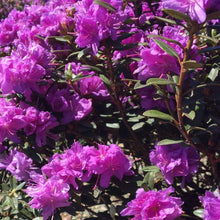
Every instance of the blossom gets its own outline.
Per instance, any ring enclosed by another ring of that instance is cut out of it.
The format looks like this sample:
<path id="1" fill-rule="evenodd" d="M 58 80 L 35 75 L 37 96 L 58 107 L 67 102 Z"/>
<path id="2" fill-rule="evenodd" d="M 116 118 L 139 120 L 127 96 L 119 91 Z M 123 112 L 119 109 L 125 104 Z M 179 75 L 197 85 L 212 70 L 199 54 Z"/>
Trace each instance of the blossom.
<path id="1" fill-rule="evenodd" d="M 25 191 L 29 196 L 34 198 L 28 203 L 30 204 L 32 208 L 41 209 L 43 210 L 43 219 L 45 220 L 49 218 L 49 216 L 53 215 L 54 212 L 56 208 L 58 208 L 68 206 L 72 203 L 68 201 L 69 196 L 68 192 L 70 188 L 68 184 L 63 182 L 63 180 L 55 177 L 50 178 L 46 180 L 43 176 L 39 174 L 40 175 L 35 175 L 35 179 L 36 185 L 32 186 L 28 186 L 26 190 Z"/>
<path id="2" fill-rule="evenodd" d="M 55 176 L 60 179 L 62 179 L 64 183 L 72 184 L 78 190 L 78 186 L 76 182 L 76 178 L 80 179 L 83 178 L 85 168 L 87 163 L 87 159 L 84 155 L 83 149 L 82 145 L 78 142 L 75 142 L 71 147 L 70 149 L 66 150 L 63 154 L 59 155 L 60 154 L 54 154 L 51 161 L 47 164 L 42 167 L 42 172 L 49 177 L 53 177 Z"/>
<path id="3" fill-rule="evenodd" d="M 36 138 L 35 137 L 36 143 L 39 147 L 46 144 L 46 140 L 47 136 L 53 139 L 57 139 L 59 137 L 56 135 L 51 133 L 50 130 L 51 129 L 59 125 L 59 124 L 56 120 L 56 118 L 51 115 L 48 111 L 40 111 L 37 109 L 33 107 L 27 107 L 25 116 L 26 126 L 24 127 L 24 131 L 28 136 L 30 135 L 35 134 Z"/>
<path id="4" fill-rule="evenodd" d="M 101 175 L 100 182 L 100 186 L 104 188 L 106 188 L 109 186 L 110 182 L 112 176 L 116 176 L 119 180 L 122 180 L 124 174 L 125 175 L 131 175 L 133 174 L 132 170 L 131 172 L 132 164 L 129 160 L 124 154 L 121 150 L 120 147 L 114 144 L 109 145 L 111 146 L 103 145 L 98 145 L 99 149 L 91 148 L 89 154 L 89 160 L 88 162 L 89 168 L 93 173 Z"/>
<path id="5" fill-rule="evenodd" d="M 199 196 L 199 198 L 202 203 L 204 207 L 204 211 L 203 218 L 205 220 L 219 220 L 220 218 L 220 196 L 219 191 L 214 193 L 207 191 L 205 192 L 205 196 Z"/>
<path id="6" fill-rule="evenodd" d="M 193 21 L 194 19 L 200 23 L 203 23 L 206 19 L 206 12 L 205 7 L 206 3 L 210 0 L 174 0 L 176 1 L 170 0 L 162 0 L 162 4 L 163 8 L 167 8 L 176 10 L 183 13 L 188 13 Z"/>
<path id="7" fill-rule="evenodd" d="M 190 147 L 183 148 L 180 144 L 166 145 L 161 146 L 156 144 L 155 149 L 151 151 L 150 156 L 150 160 L 154 165 L 158 166 L 163 174 L 165 179 L 168 184 L 172 184 L 173 182 L 173 178 L 177 176 L 181 176 L 185 177 L 189 175 L 189 174 L 193 174 L 197 172 L 199 165 L 199 160 L 200 158 L 198 154 L 194 148 Z"/>
<path id="8" fill-rule="evenodd" d="M 123 210 L 119 213 L 123 216 L 127 216 L 134 215 L 134 219 L 133 217 L 132 220 L 161 220 L 165 219 L 168 220 L 172 220 L 178 217 L 182 214 L 182 210 L 180 206 L 184 203 L 179 198 L 167 195 L 175 191 L 172 187 L 167 188 L 169 189 L 163 190 L 159 190 L 158 192 L 151 190 L 147 192 L 145 192 L 143 188 L 138 189 L 136 193 L 136 198 L 128 203 L 127 205 L 128 207 Z"/>
<path id="9" fill-rule="evenodd" d="M 25 116 L 23 115 L 23 111 L 21 108 L 17 107 L 13 101 L 7 101 L 3 98 L 0 98 L 0 142 L 2 142 L 6 137 L 15 142 L 19 142 L 19 139 L 16 134 L 17 131 L 25 127 L 26 125 Z"/>
<path id="10" fill-rule="evenodd" d="M 36 172 L 36 168 L 33 167 L 32 163 L 33 163 L 32 159 L 27 157 L 24 153 L 17 151 L 19 150 L 14 149 L 12 150 L 11 150 L 9 155 L 5 154 L 7 153 L 2 153 L 0 156 L 0 169 L 5 169 L 8 171 L 19 181 L 23 180 L 26 181 L 29 179 L 29 174 L 32 170 L 33 173 L 34 169 Z"/>

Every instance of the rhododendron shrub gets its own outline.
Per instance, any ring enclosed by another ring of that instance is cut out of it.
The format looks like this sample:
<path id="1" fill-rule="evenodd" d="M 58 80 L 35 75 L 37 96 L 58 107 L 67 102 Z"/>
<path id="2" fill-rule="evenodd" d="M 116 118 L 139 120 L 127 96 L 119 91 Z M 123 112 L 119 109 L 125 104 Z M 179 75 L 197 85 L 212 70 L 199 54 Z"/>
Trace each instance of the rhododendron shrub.
<path id="1" fill-rule="evenodd" d="M 0 2 L 0 178 L 0 219 L 57 219 L 83 216 L 101 219 L 163 219 L 188 218 L 219 219 L 218 205 L 219 201 L 219 140 L 220 136 L 219 117 L 220 113 L 219 92 L 219 31 L 220 5 L 219 1 L 203 0 L 148 0 L 144 1 L 124 0 L 62 0 L 4 1 Z M 101 205 L 100 210 L 95 209 L 93 205 Z M 72 216 L 65 216 L 67 212 Z"/>

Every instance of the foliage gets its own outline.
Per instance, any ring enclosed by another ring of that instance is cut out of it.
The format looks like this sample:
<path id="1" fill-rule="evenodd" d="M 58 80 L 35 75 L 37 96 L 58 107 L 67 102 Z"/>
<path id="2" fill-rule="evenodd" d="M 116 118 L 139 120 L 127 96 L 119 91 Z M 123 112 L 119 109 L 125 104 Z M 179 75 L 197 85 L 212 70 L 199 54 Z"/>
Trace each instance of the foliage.
<path id="1" fill-rule="evenodd" d="M 131 0 L 121 1 L 54 0 L 49 1 L 13 2 L 19 10 L 12 10 L 11 3 L 2 6 L 0 29 L 0 163 L 0 219 L 51 219 L 61 219 L 62 214 L 66 212 L 73 216 L 85 210 L 98 219 L 128 219 L 130 215 L 137 219 L 149 219 L 159 215 L 161 219 L 181 217 L 183 219 L 219 219 L 219 214 L 208 205 L 213 201 L 219 203 L 220 162 L 220 137 L 219 72 L 220 66 L 219 47 L 219 14 L 220 6 L 217 1 L 185 1 L 184 5 L 177 0 L 135 1 Z M 99 203 L 105 206 L 104 212 L 97 212 L 93 207 Z M 152 194 L 151 200 L 145 198 Z"/>

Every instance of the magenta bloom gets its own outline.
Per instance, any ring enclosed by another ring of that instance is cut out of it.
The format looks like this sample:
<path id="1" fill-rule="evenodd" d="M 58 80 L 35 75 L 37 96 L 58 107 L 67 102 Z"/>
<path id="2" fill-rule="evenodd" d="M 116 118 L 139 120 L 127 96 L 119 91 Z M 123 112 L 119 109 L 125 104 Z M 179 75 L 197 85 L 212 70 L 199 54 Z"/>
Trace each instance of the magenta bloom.
<path id="1" fill-rule="evenodd" d="M 11 101 L 7 102 L 4 98 L 0 98 L 0 142 L 2 142 L 6 137 L 15 142 L 19 142 L 19 139 L 16 134 L 17 131 L 25 127 L 26 125 L 25 117 L 23 114 L 23 110 L 20 108 L 15 106 L 15 105 L 16 104 Z"/>
<path id="2" fill-rule="evenodd" d="M 63 180 L 61 179 L 53 178 L 49 178 L 47 181 L 42 175 L 38 175 L 34 177 L 37 184 L 38 185 L 32 186 L 28 186 L 26 190 L 25 191 L 29 196 L 34 198 L 28 203 L 30 204 L 32 208 L 41 209 L 43 210 L 43 219 L 46 220 L 53 214 L 56 208 L 68 206 L 72 203 L 68 202 L 69 196 L 68 192 L 70 188 L 68 184 L 63 182 Z"/>
<path id="3" fill-rule="evenodd" d="M 185 13 L 189 14 L 192 20 L 195 20 L 199 22 L 197 23 L 203 23 L 206 19 L 206 14 L 205 7 L 206 3 L 210 0 L 162 0 L 162 4 L 163 8 L 167 8 L 172 9 Z"/>
<path id="4" fill-rule="evenodd" d="M 106 188 L 109 186 L 110 182 L 112 176 L 116 176 L 119 180 L 122 180 L 123 176 L 124 175 L 131 175 L 133 174 L 132 170 L 131 172 L 132 164 L 129 160 L 121 150 L 120 147 L 114 144 L 109 145 L 111 146 L 103 145 L 98 145 L 100 149 L 96 150 L 95 148 L 91 148 L 90 151 L 90 158 L 88 162 L 89 168 L 93 173 L 101 175 L 100 184 L 101 187 Z"/>
<path id="5" fill-rule="evenodd" d="M 161 146 L 156 144 L 155 146 L 155 150 L 152 150 L 150 154 L 150 159 L 153 164 L 159 167 L 164 176 L 165 179 L 168 184 L 172 184 L 173 182 L 173 178 L 177 176 L 187 177 L 189 174 L 193 174 L 197 172 L 199 165 L 199 160 L 200 158 L 198 154 L 195 149 L 191 147 L 183 148 L 180 144 L 166 145 Z"/>
<path id="6" fill-rule="evenodd" d="M 204 207 L 204 212 L 203 219 L 206 220 L 219 220 L 220 218 L 220 196 L 219 191 L 215 193 L 211 193 L 213 192 L 206 191 L 205 196 L 199 196 L 199 198 L 202 203 Z"/>
<path id="7" fill-rule="evenodd" d="M 59 125 L 59 124 L 56 120 L 56 118 L 52 116 L 49 112 L 41 111 L 40 111 L 33 107 L 28 107 L 26 110 L 25 120 L 26 122 L 26 126 L 24 127 L 24 131 L 28 136 L 34 134 L 36 135 L 36 144 L 40 147 L 43 145 L 45 145 L 47 140 L 46 141 L 47 137 L 49 137 L 53 139 L 57 139 L 58 137 L 59 136 L 54 134 L 49 130 L 51 129 Z"/>
<path id="8" fill-rule="evenodd" d="M 49 177 L 57 176 L 58 179 L 62 179 L 64 183 L 72 184 L 78 190 L 78 186 L 76 182 L 76 178 L 80 179 L 84 177 L 84 172 L 87 162 L 88 158 L 85 157 L 84 154 L 82 145 L 78 142 L 76 142 L 72 145 L 71 149 L 69 149 L 64 153 L 60 155 L 58 154 L 53 155 L 52 159 L 49 163 L 42 167 L 42 172 Z"/>
<path id="9" fill-rule="evenodd" d="M 32 166 L 32 159 L 27 157 L 24 153 L 20 152 L 15 149 L 10 151 L 10 155 L 8 155 L 5 153 L 1 154 L 0 157 L 0 169 L 5 169 L 8 171 L 19 181 L 23 180 L 26 181 L 29 179 L 29 173 L 32 171 L 37 170 L 33 167 Z"/>
<path id="10" fill-rule="evenodd" d="M 138 189 L 136 193 L 136 198 L 128 203 L 127 206 L 129 206 L 120 213 L 123 216 L 127 216 L 134 215 L 134 217 L 130 220 L 172 220 L 180 216 L 181 216 L 182 212 L 181 206 L 183 203 L 180 198 L 169 196 L 170 195 L 167 195 L 175 191 L 172 187 L 167 188 L 169 189 L 164 190 L 160 190 L 157 192 L 152 190 L 147 192 L 142 188 Z"/>

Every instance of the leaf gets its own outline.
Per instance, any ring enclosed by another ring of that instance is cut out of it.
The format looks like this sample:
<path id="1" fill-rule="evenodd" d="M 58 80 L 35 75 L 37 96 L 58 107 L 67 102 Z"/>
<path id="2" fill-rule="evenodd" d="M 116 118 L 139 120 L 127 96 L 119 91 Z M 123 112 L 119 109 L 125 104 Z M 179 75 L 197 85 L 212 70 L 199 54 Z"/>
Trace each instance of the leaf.
<path id="1" fill-rule="evenodd" d="M 97 72 L 101 72 L 103 71 L 99 68 L 95 66 L 87 65 L 82 65 L 83 68 L 79 70 L 82 70 L 80 71 L 88 70 L 92 70 Z"/>
<path id="2" fill-rule="evenodd" d="M 143 171 L 150 172 L 158 172 L 161 170 L 156 166 L 145 166 L 143 169 Z"/>
<path id="3" fill-rule="evenodd" d="M 211 37 L 204 35 L 197 35 L 198 37 L 203 38 L 210 41 L 215 44 L 218 44 L 219 40 L 213 37 Z"/>
<path id="4" fill-rule="evenodd" d="M 169 121 L 173 121 L 174 119 L 171 115 L 161 112 L 157 110 L 147 110 L 149 111 L 145 111 L 143 114 L 144 116 L 156 118 L 167 120 Z"/>
<path id="5" fill-rule="evenodd" d="M 190 19 L 191 21 L 190 16 L 187 15 L 178 11 L 171 9 L 163 9 L 163 13 L 164 12 L 169 15 L 177 19 L 181 20 L 190 21 Z"/>
<path id="6" fill-rule="evenodd" d="M 106 85 L 110 85 L 112 83 L 110 81 L 105 75 L 101 74 L 99 76 Z"/>
<path id="7" fill-rule="evenodd" d="M 106 123 L 106 127 L 112 128 L 115 129 L 121 128 L 120 127 L 119 123 Z"/>
<path id="8" fill-rule="evenodd" d="M 148 35 L 148 38 L 158 38 L 163 39 L 169 42 L 174 43 L 178 45 L 182 48 L 184 48 L 181 43 L 175 40 L 165 37 L 158 35 L 150 34 L 152 35 Z"/>
<path id="9" fill-rule="evenodd" d="M 165 85 L 174 84 L 176 83 L 171 80 L 169 80 L 161 78 L 151 78 L 147 80 L 147 84 L 148 86 L 151 85 Z"/>
<path id="10" fill-rule="evenodd" d="M 187 69 L 193 69 L 202 68 L 202 64 L 199 63 L 194 60 L 187 60 L 189 61 L 185 61 L 183 64 L 184 68 Z"/>
<path id="11" fill-rule="evenodd" d="M 118 11 L 113 7 L 113 6 L 106 2 L 99 0 L 95 0 L 93 3 L 97 4 L 111 11 L 116 12 Z"/>
<path id="12" fill-rule="evenodd" d="M 132 130 L 134 131 L 139 129 L 143 127 L 145 124 L 145 122 L 140 122 L 138 123 L 137 123 L 132 126 Z"/>
<path id="13" fill-rule="evenodd" d="M 115 219 L 116 209 L 114 205 L 112 203 L 109 210 L 109 213 L 112 219 Z"/>
<path id="14" fill-rule="evenodd" d="M 211 81 L 215 81 L 216 78 L 219 74 L 219 70 L 216 68 L 212 68 L 209 74 L 208 73 L 208 77 Z"/>
<path id="15" fill-rule="evenodd" d="M 180 140 L 177 140 L 165 139 L 160 141 L 156 144 L 159 145 L 170 145 L 180 143 L 184 141 Z"/>
<path id="16" fill-rule="evenodd" d="M 153 18 L 155 18 L 162 21 L 172 24 L 175 24 L 176 26 L 177 22 L 176 21 L 169 19 L 161 17 L 154 16 L 156 17 Z"/>
<path id="17" fill-rule="evenodd" d="M 193 211 L 193 214 L 198 217 L 201 218 L 203 218 L 204 210 L 205 209 L 197 209 Z"/>
<path id="18" fill-rule="evenodd" d="M 162 41 L 157 39 L 153 39 L 162 50 L 163 50 L 168 54 L 174 57 L 179 58 L 178 53 L 171 47 Z"/>
<path id="19" fill-rule="evenodd" d="M 195 111 L 191 110 L 189 113 L 183 112 L 183 115 L 190 119 L 190 120 L 194 120 L 195 116 L 196 116 Z"/>
<path id="20" fill-rule="evenodd" d="M 137 89 L 139 89 L 144 88 L 148 86 L 145 82 L 143 85 L 141 81 L 138 81 L 134 86 L 135 91 Z"/>
<path id="21" fill-rule="evenodd" d="M 219 19 L 220 17 L 220 11 L 218 11 L 208 14 L 206 19 L 207 21 L 210 20 Z"/>
<path id="22" fill-rule="evenodd" d="M 66 35 L 64 36 L 50 36 L 47 38 L 53 38 L 57 40 L 57 41 L 64 42 L 70 42 L 73 38 L 74 37 L 70 35 Z"/>
<path id="23" fill-rule="evenodd" d="M 20 184 L 14 189 L 17 191 L 21 190 L 24 186 L 26 183 L 27 182 L 24 182 Z"/>

